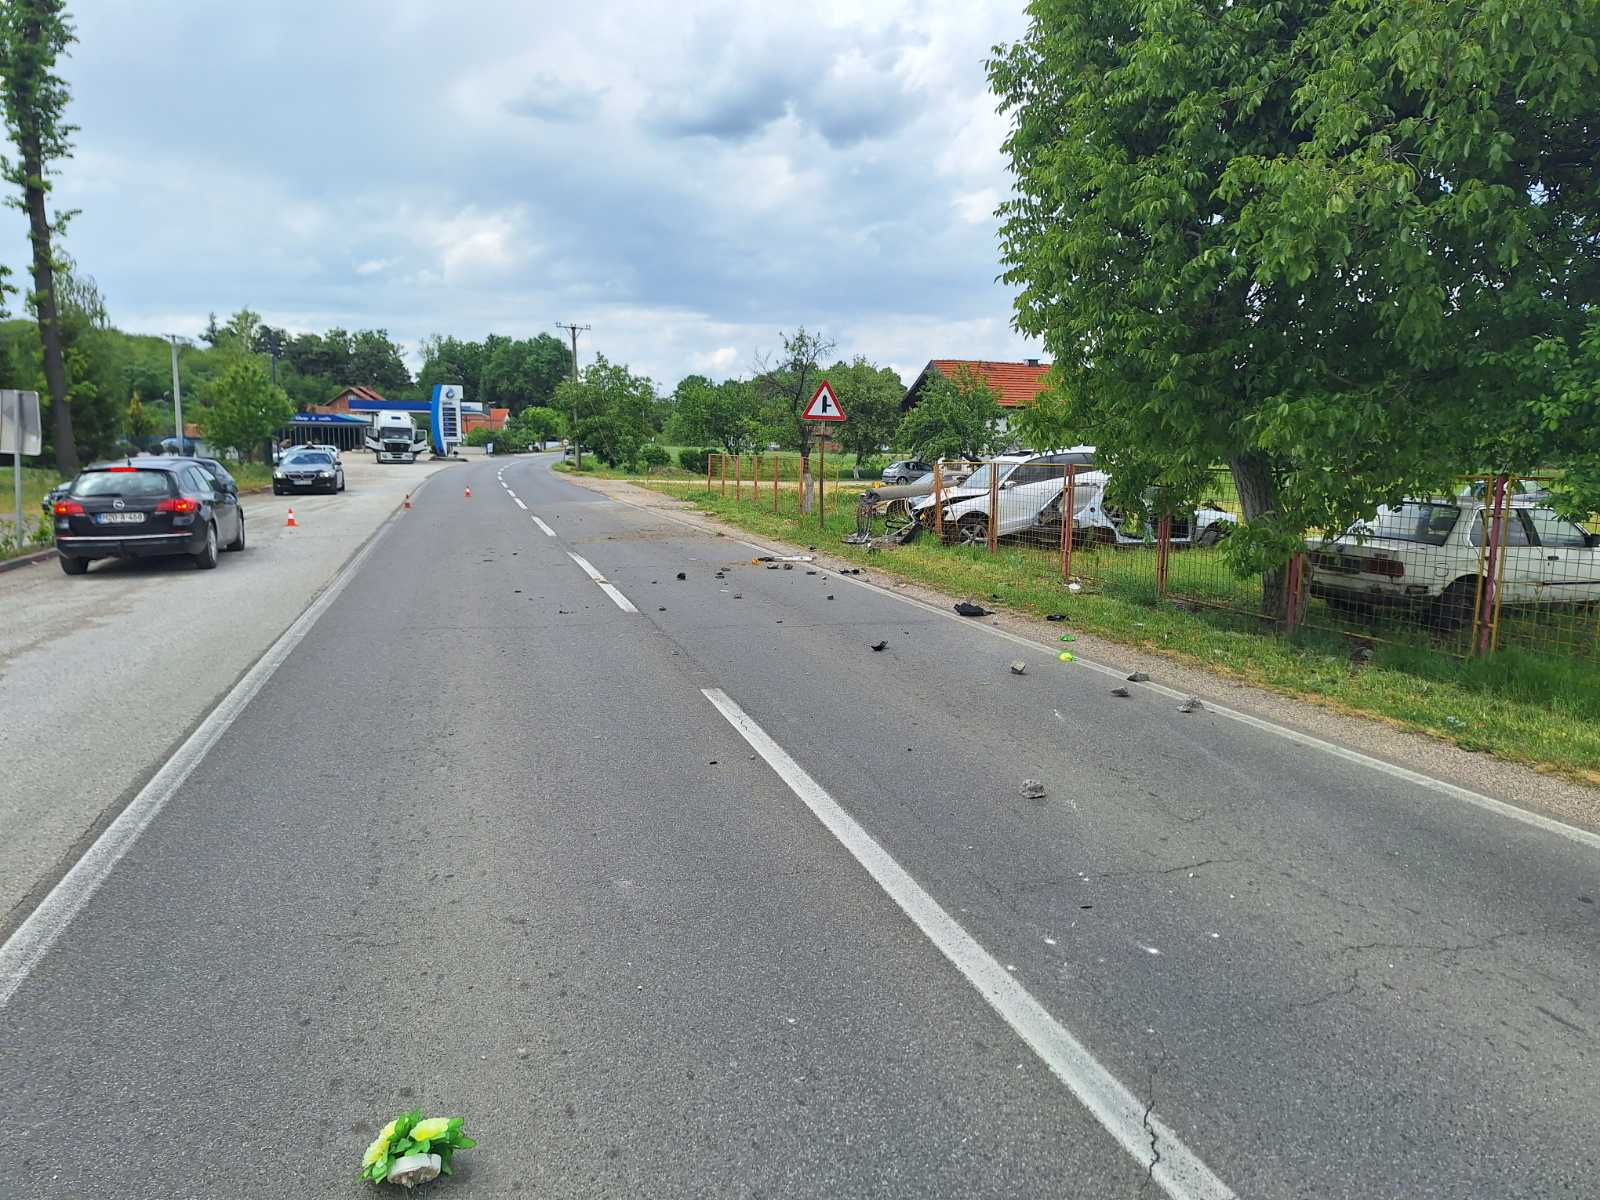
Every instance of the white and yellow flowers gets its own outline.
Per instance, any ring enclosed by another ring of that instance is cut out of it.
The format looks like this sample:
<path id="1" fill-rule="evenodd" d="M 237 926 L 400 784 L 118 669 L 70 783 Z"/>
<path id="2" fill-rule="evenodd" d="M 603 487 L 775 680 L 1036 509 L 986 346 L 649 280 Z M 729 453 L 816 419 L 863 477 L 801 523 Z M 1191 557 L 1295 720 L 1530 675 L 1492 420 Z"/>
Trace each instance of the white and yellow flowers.
<path id="1" fill-rule="evenodd" d="M 463 1118 L 425 1118 L 421 1109 L 415 1109 L 391 1120 L 367 1148 L 363 1156 L 360 1176 L 373 1182 L 393 1182 L 409 1188 L 443 1174 L 452 1174 L 451 1159 L 456 1150 L 470 1149 L 477 1143 L 463 1133 Z"/>

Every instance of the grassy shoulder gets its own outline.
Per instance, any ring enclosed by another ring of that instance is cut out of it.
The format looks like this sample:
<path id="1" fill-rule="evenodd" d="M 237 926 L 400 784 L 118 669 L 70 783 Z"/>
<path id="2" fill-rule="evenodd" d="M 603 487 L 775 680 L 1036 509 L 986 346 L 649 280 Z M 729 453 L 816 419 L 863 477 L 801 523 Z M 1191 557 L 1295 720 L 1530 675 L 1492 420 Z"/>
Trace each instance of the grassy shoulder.
<path id="1" fill-rule="evenodd" d="M 1003 547 L 997 552 L 939 545 L 925 538 L 872 557 L 873 569 L 1013 611 L 1038 616 L 1065 613 L 1071 628 L 1344 712 L 1376 718 L 1400 728 L 1426 733 L 1469 749 L 1555 771 L 1587 783 L 1600 784 L 1600 675 L 1591 661 L 1504 650 L 1488 660 L 1464 660 L 1421 643 L 1376 643 L 1365 666 L 1352 661 L 1352 641 L 1338 634 L 1306 629 L 1290 639 L 1262 632 L 1258 621 L 1229 611 L 1191 610 L 1158 599 L 1145 580 L 1120 580 L 1113 569 L 1075 594 L 1062 586 L 1057 556 L 1031 549 Z M 853 505 L 831 506 L 825 523 L 759 503 L 671 480 L 640 479 L 641 484 L 694 503 L 701 510 L 753 532 L 785 540 L 827 545 L 830 553 L 866 562 L 865 549 L 840 543 L 854 527 Z M 1098 577 L 1094 561 L 1084 561 L 1084 576 Z"/>

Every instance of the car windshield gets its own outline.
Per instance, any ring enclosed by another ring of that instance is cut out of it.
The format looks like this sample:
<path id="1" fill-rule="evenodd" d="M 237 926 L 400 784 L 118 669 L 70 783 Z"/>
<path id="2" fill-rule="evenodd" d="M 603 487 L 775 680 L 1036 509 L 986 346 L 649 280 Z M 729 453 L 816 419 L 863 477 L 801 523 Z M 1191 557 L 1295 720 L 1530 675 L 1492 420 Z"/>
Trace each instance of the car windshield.
<path id="1" fill-rule="evenodd" d="M 1372 537 L 1442 546 L 1455 526 L 1461 510 L 1453 505 L 1422 502 L 1407 502 L 1397 506 L 1380 508 L 1375 519 L 1369 522 L 1358 522 L 1351 530 Z"/>
<path id="2" fill-rule="evenodd" d="M 991 485 L 990 480 L 997 466 L 999 480 L 1003 481 L 1014 471 L 1019 464 L 1013 463 L 1000 463 L 996 464 L 985 464 L 977 470 L 960 485 L 964 489 L 987 490 Z"/>
<path id="3" fill-rule="evenodd" d="M 84 472 L 72 485 L 71 494 L 78 497 L 100 496 L 141 497 L 165 497 L 171 494 L 168 472 L 155 470 L 122 468 L 118 469 Z"/>
<path id="4" fill-rule="evenodd" d="M 324 452 L 302 451 L 290 455 L 286 461 L 289 465 L 302 466 L 329 465 L 333 458 Z"/>

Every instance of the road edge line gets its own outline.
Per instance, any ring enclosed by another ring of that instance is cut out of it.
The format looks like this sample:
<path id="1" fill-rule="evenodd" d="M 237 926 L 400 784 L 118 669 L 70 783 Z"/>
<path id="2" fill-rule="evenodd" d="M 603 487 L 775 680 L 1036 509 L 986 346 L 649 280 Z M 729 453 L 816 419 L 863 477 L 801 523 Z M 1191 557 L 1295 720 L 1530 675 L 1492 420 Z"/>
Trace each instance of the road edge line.
<path id="1" fill-rule="evenodd" d="M 1234 1200 L 1236 1194 L 1062 1024 L 930 895 L 826 790 L 720 688 L 702 688 L 703 695 L 872 878 L 1095 1119 L 1173 1200 Z"/>
<path id="2" fill-rule="evenodd" d="M 344 589 L 404 510 L 397 505 L 368 539 L 311 599 L 305 608 L 224 695 L 132 799 L 86 849 L 0 947 L 0 1011 L 5 1008 L 28 977 L 157 815 Z M 415 496 L 430 479 L 430 475 L 411 495 Z"/>
<path id="3" fill-rule="evenodd" d="M 1389 776 L 1595 850 L 1600 850 L 1600 834 L 1444 780 L 1207 699 L 1204 704 L 1209 712 Z M 998 637 L 1034 651 L 1049 650 L 1051 646 L 996 627 L 977 623 L 920 600 L 828 568 L 835 580 L 872 591 L 928 613 Z M 575 486 L 650 515 L 672 521 L 703 534 L 708 532 L 705 527 L 668 512 L 573 482 Z M 1077 664 L 1108 677 L 1126 679 L 1127 671 L 1078 656 Z M 724 534 L 727 539 L 762 554 L 779 554 L 787 551 Z M 1187 699 L 1189 694 L 1152 682 L 1135 685 L 1178 700 Z"/>

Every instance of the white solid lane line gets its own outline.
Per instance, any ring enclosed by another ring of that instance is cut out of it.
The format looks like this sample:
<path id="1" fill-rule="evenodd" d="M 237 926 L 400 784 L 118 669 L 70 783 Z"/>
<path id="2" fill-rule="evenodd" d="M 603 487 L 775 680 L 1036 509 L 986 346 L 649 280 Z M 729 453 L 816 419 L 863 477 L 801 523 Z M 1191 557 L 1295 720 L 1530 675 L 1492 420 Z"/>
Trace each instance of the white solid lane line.
<path id="1" fill-rule="evenodd" d="M 557 536 L 554 530 L 538 516 L 534 515 L 532 519 L 537 526 L 548 536 L 553 538 Z"/>
<path id="2" fill-rule="evenodd" d="M 188 777 L 351 581 L 391 525 L 393 515 L 343 567 L 328 586 L 275 641 L 78 860 L 0 948 L 0 1009 L 4 1008 L 25 979 Z"/>
<path id="3" fill-rule="evenodd" d="M 1095 1118 L 1140 1165 L 1151 1170 L 1153 1135 L 1160 1153 L 1151 1176 L 1172 1200 L 1234 1200 L 1235 1194 L 1177 1136 L 1038 1002 L 1006 969 L 958 924 L 839 804 L 721 689 L 702 689 L 703 694 L 969 982 Z"/>
<path id="4" fill-rule="evenodd" d="M 638 609 L 590 563 L 582 557 L 569 551 L 568 555 L 612 600 L 624 612 L 637 613 Z"/>
<path id="5" fill-rule="evenodd" d="M 521 509 L 526 510 L 527 506 L 520 498 L 513 496 L 513 500 Z"/>

